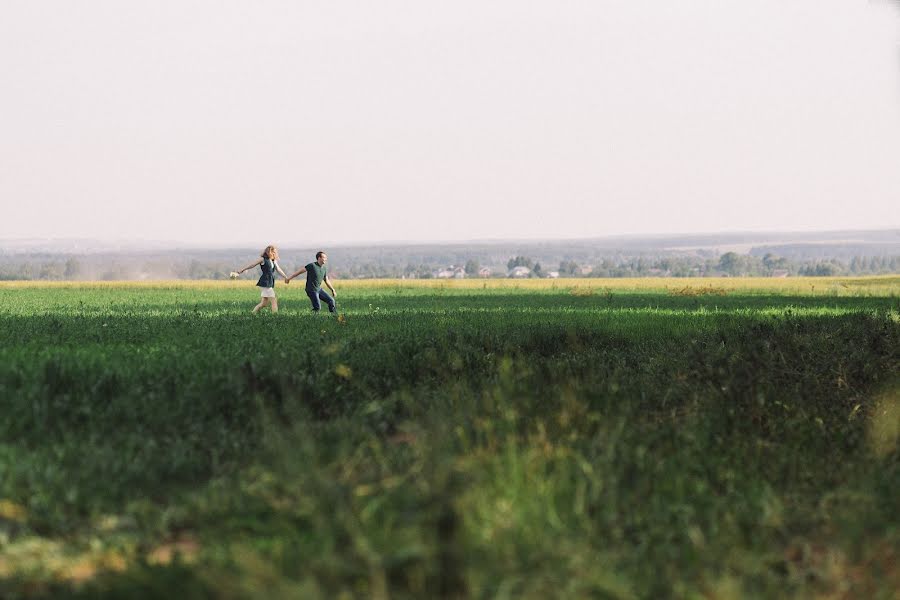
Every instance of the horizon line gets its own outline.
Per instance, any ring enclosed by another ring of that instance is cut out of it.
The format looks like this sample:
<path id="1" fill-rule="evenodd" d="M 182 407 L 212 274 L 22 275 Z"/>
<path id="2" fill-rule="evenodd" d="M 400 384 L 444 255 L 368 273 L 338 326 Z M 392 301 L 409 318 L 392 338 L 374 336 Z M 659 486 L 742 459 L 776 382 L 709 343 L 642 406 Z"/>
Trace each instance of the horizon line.
<path id="1" fill-rule="evenodd" d="M 563 237 L 512 237 L 426 240 L 422 239 L 401 239 L 346 241 L 328 241 L 302 242 L 298 241 L 278 242 L 280 247 L 335 247 L 433 245 L 458 245 L 475 244 L 581 242 L 610 239 L 659 239 L 685 237 L 728 235 L 753 235 L 798 234 L 806 235 L 848 233 L 885 233 L 896 232 L 900 235 L 900 227 L 880 228 L 820 229 L 806 230 L 784 229 L 741 229 L 706 231 L 695 231 L 672 233 L 622 233 L 593 236 Z M 125 246 L 158 245 L 171 245 L 172 249 L 187 248 L 215 248 L 219 249 L 236 248 L 255 248 L 259 243 L 253 243 L 246 240 L 231 243 L 219 242 L 191 242 L 153 238 L 124 239 L 117 238 L 71 237 L 21 237 L 19 238 L 0 238 L 0 244 L 44 242 L 94 243 L 115 244 Z"/>

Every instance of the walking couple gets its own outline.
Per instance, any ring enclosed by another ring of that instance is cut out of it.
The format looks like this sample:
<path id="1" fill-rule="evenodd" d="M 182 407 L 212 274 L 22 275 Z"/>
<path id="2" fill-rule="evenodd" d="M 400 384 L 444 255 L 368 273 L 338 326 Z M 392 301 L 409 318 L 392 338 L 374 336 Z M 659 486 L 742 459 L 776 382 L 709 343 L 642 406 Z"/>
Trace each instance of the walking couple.
<path id="1" fill-rule="evenodd" d="M 286 275 L 278 263 L 279 254 L 275 246 L 269 245 L 262 251 L 260 259 L 241 269 L 232 275 L 236 276 L 259 265 L 262 273 L 256 285 L 261 288 L 261 302 L 251 311 L 255 314 L 261 309 L 268 305 L 273 313 L 278 311 L 278 305 L 274 290 L 276 271 L 283 277 L 285 284 L 289 284 L 291 280 L 303 273 L 307 273 L 306 292 L 311 302 L 313 311 L 318 312 L 321 307 L 321 301 L 325 303 L 331 313 L 335 313 L 336 309 L 335 304 L 336 292 L 328 278 L 326 265 L 327 261 L 327 254 L 323 251 L 317 252 L 315 256 L 316 260 L 301 268 L 290 276 Z M 330 289 L 331 296 L 321 288 L 323 283 Z"/>

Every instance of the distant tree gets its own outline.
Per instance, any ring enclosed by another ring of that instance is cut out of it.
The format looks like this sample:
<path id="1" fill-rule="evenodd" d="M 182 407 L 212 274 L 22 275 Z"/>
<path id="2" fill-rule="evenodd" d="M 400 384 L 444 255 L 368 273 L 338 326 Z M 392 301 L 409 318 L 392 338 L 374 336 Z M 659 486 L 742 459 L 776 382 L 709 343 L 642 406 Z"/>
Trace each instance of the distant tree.
<path id="1" fill-rule="evenodd" d="M 816 266 L 814 274 L 817 276 L 833 276 L 839 274 L 839 270 L 834 264 L 830 263 L 821 263 Z"/>
<path id="2" fill-rule="evenodd" d="M 764 269 L 768 274 L 777 269 L 784 269 L 788 267 L 788 261 L 784 258 L 771 253 L 766 253 L 763 257 L 761 262 Z"/>
<path id="3" fill-rule="evenodd" d="M 466 274 L 472 276 L 478 275 L 480 268 L 479 262 L 473 259 L 471 259 L 466 262 L 464 269 Z"/>
<path id="4" fill-rule="evenodd" d="M 634 269 L 638 274 L 643 274 L 648 270 L 649 266 L 646 260 L 642 257 L 635 262 Z"/>
<path id="5" fill-rule="evenodd" d="M 78 260 L 74 258 L 70 258 L 65 262 L 64 276 L 66 280 L 72 279 L 76 279 L 81 273 L 81 266 Z"/>
<path id="6" fill-rule="evenodd" d="M 744 262 L 741 256 L 734 252 L 727 252 L 720 257 L 718 265 L 719 269 L 733 276 L 741 275 L 743 270 Z"/>
<path id="7" fill-rule="evenodd" d="M 532 270 L 532 272 L 533 276 L 538 277 L 543 277 L 544 275 L 542 271 L 542 268 L 539 262 L 536 262 Z"/>
<path id="8" fill-rule="evenodd" d="M 63 278 L 64 272 L 64 267 L 61 263 L 55 262 L 50 262 L 42 265 L 39 273 L 38 278 L 44 280 L 59 280 Z"/>
<path id="9" fill-rule="evenodd" d="M 533 260 L 529 258 L 524 256 L 519 255 L 515 257 L 508 260 L 507 266 L 507 270 L 511 270 L 516 267 L 523 266 L 531 269 L 534 264 Z"/>
<path id="10" fill-rule="evenodd" d="M 576 262 L 568 260 L 564 260 L 560 262 L 559 271 L 560 274 L 570 275 L 574 275 L 579 271 L 579 266 Z"/>
<path id="11" fill-rule="evenodd" d="M 206 274 L 206 268 L 198 260 L 194 259 L 190 262 L 188 274 L 190 279 L 198 279 L 203 278 Z"/>

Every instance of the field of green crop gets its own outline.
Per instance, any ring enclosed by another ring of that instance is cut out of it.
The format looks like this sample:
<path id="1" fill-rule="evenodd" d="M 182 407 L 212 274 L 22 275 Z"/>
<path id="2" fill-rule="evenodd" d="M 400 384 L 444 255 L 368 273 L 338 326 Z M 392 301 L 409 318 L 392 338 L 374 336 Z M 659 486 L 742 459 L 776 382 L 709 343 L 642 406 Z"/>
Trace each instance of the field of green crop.
<path id="1" fill-rule="evenodd" d="M 278 286 L 280 313 L 249 314 L 258 296 L 252 282 L 108 284 L 0 284 L 0 598 L 896 598 L 900 577 L 900 277 L 848 280 L 610 280 L 538 282 L 337 282 L 339 316 L 311 314 L 301 285 Z"/>

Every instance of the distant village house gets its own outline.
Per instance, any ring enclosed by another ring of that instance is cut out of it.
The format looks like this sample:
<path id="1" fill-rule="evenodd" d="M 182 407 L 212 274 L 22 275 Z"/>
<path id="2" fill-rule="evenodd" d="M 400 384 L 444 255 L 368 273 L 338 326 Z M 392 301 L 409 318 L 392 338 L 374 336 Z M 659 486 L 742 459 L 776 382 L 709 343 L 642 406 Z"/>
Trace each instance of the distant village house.
<path id="1" fill-rule="evenodd" d="M 458 267 L 451 265 L 450 267 L 439 270 L 433 273 L 433 278 L 446 279 L 460 279 L 465 278 L 465 271 L 463 267 Z"/>

